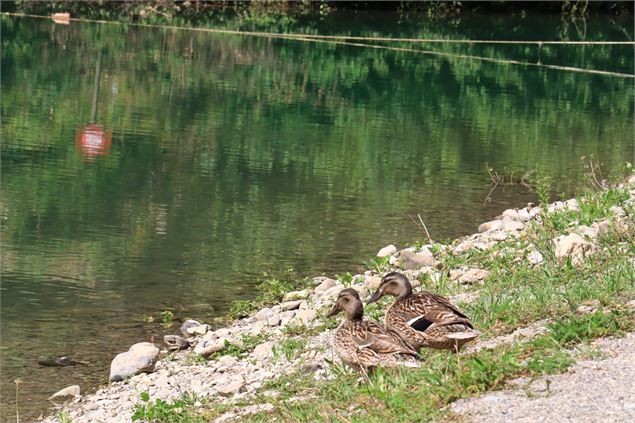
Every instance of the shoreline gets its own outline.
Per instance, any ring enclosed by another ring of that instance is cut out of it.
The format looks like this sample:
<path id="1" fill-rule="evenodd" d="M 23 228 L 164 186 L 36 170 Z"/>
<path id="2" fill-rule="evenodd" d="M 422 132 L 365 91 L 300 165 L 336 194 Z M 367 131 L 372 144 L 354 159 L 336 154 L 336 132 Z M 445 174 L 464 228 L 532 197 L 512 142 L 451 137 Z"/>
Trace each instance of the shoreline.
<path id="1" fill-rule="evenodd" d="M 249 401 L 263 396 L 275 398 L 281 395 L 274 386 L 277 380 L 302 375 L 318 384 L 336 381 L 342 368 L 330 345 L 330 333 L 340 322 L 342 316 L 328 320 L 324 316 L 341 290 L 347 287 L 355 288 L 364 299 L 377 287 L 383 274 L 391 270 L 400 270 L 412 280 L 414 288 L 441 291 L 452 285 L 450 300 L 460 308 L 468 306 L 477 299 L 497 270 L 471 261 L 473 257 L 496 260 L 513 250 L 509 261 L 534 268 L 542 266 L 552 255 L 574 267 L 582 265 L 598 251 L 597 239 L 616 228 L 632 228 L 632 221 L 623 208 L 635 206 L 635 174 L 616 188 L 629 197 L 609 215 L 588 225 L 582 224 L 576 218 L 569 234 L 565 231 L 552 240 L 553 250 L 543 248 L 531 242 L 533 232 L 543 230 L 550 216 L 574 214 L 586 210 L 578 200 L 557 201 L 545 207 L 537 206 L 505 210 L 497 219 L 479 225 L 479 232 L 456 239 L 447 245 L 436 243 L 398 249 L 392 245 L 381 248 L 371 268 L 362 274 L 346 275 L 338 280 L 321 276 L 310 279 L 306 288 L 285 293 L 282 302 L 261 308 L 256 312 L 215 330 L 205 323 L 186 322 L 179 336 L 188 340 L 187 345 L 179 338 L 169 338 L 186 349 L 169 352 L 163 344 L 160 349 L 146 346 L 159 359 L 150 365 L 152 372 L 139 374 L 101 387 L 95 392 L 72 400 L 59 411 L 43 420 L 48 423 L 65 421 L 80 422 L 128 422 L 136 412 L 141 419 L 160 400 L 176 405 L 171 412 L 188 412 L 207 421 L 226 421 L 273 410 L 275 402 Z M 515 330 L 487 335 L 469 345 L 461 355 L 496 348 L 503 343 L 515 343 L 517 330 L 523 340 L 544 334 L 546 320 L 536 325 L 531 333 L 522 331 L 531 326 L 519 324 Z M 366 318 L 381 320 L 383 306 L 366 308 Z"/>

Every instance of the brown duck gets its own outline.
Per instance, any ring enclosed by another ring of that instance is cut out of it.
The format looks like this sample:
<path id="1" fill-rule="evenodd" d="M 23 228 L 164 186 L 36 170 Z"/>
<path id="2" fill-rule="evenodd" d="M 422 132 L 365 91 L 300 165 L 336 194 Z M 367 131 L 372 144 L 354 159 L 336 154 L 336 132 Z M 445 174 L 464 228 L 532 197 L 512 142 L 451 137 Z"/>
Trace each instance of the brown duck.
<path id="1" fill-rule="evenodd" d="M 415 365 L 414 357 L 418 357 L 417 352 L 408 346 L 397 336 L 391 333 L 381 325 L 367 320 L 363 320 L 363 305 L 358 293 L 353 289 L 349 288 L 341 291 L 334 306 L 326 317 L 334 316 L 341 311 L 346 313 L 346 318 L 333 334 L 333 346 L 336 353 L 344 363 L 358 370 L 372 369 L 378 366 Z"/>
<path id="2" fill-rule="evenodd" d="M 447 299 L 429 292 L 413 293 L 411 284 L 406 276 L 398 272 L 390 272 L 384 276 L 377 290 L 368 300 L 367 304 L 373 303 L 385 295 L 391 295 L 397 298 L 385 313 L 385 326 L 391 331 L 399 335 L 411 348 L 418 350 L 422 347 L 438 349 L 452 349 L 458 352 L 464 344 L 476 338 L 479 334 L 474 328 L 468 317 Z"/>

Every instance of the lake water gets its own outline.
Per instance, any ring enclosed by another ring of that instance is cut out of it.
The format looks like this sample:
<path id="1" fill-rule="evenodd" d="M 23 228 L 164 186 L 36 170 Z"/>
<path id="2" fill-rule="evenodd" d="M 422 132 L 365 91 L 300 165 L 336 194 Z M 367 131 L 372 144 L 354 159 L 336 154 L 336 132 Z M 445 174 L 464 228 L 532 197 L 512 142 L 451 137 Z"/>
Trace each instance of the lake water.
<path id="1" fill-rule="evenodd" d="M 409 217 L 420 213 L 435 240 L 473 233 L 480 223 L 505 209 L 534 200 L 533 193 L 518 187 L 497 188 L 488 204 L 483 204 L 491 187 L 486 166 L 505 174 L 521 174 L 534 168 L 554 182 L 554 192 L 571 194 L 585 182 L 581 157 L 593 155 L 603 162 L 606 173 L 616 175 L 625 161 L 633 161 L 634 111 L 633 79 L 343 45 L 76 22 L 64 27 L 45 20 L 2 16 L 1 238 L 2 421 L 15 421 L 15 379 L 20 379 L 20 411 L 23 422 L 49 411 L 48 395 L 75 382 L 86 392 L 107 380 L 110 359 L 134 343 L 176 332 L 143 320 L 171 307 L 178 318 L 212 319 L 226 313 L 232 300 L 253 297 L 253 286 L 263 273 L 283 278 L 355 272 L 385 244 L 405 245 L 425 238 Z M 393 15 L 336 15 L 308 27 L 322 34 L 500 39 L 633 40 L 633 19 L 598 17 L 572 24 L 555 17 L 473 17 L 456 21 L 399 24 Z M 633 74 L 633 46 L 487 46 L 435 45 L 418 48 Z M 37 365 L 38 357 L 64 354 L 91 364 L 55 369 Z"/>

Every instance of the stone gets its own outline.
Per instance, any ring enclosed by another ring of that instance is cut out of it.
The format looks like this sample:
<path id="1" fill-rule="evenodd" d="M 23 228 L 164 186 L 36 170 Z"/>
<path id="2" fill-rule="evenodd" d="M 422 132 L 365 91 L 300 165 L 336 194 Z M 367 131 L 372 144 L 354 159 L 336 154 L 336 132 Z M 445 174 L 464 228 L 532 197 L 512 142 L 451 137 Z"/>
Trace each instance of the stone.
<path id="1" fill-rule="evenodd" d="M 517 214 L 518 216 L 518 220 L 522 222 L 527 222 L 531 220 L 531 216 L 529 211 L 525 208 L 518 210 Z"/>
<path id="2" fill-rule="evenodd" d="M 470 269 L 464 273 L 458 278 L 459 282 L 464 283 L 474 283 L 483 280 L 488 277 L 492 273 L 484 269 Z"/>
<path id="3" fill-rule="evenodd" d="M 222 338 L 229 337 L 231 334 L 232 332 L 233 331 L 228 328 L 221 328 L 214 331 L 215 338 Z"/>
<path id="4" fill-rule="evenodd" d="M 296 291 L 292 291 L 286 294 L 283 299 L 283 302 L 290 301 L 308 299 L 311 294 L 309 290 L 305 289 L 304 290 Z"/>
<path id="5" fill-rule="evenodd" d="M 303 363 L 300 367 L 300 371 L 305 374 L 315 373 L 317 371 L 322 369 L 323 367 L 319 362 L 313 361 Z"/>
<path id="6" fill-rule="evenodd" d="M 249 329 L 249 333 L 251 336 L 255 336 L 259 335 L 264 331 L 266 326 L 267 326 L 267 321 L 257 321 L 253 323 Z"/>
<path id="7" fill-rule="evenodd" d="M 338 283 L 334 280 L 329 278 L 325 278 L 317 287 L 314 288 L 314 293 L 318 293 L 323 292 L 333 287 Z"/>
<path id="8" fill-rule="evenodd" d="M 280 304 L 282 310 L 286 311 L 289 310 L 295 310 L 299 308 L 301 304 L 304 300 L 296 300 L 292 301 L 287 301 Z"/>
<path id="9" fill-rule="evenodd" d="M 128 352 L 119 353 L 111 363 L 109 380 L 112 382 L 122 380 L 128 377 L 139 373 L 152 372 L 159 357 L 159 349 L 151 343 L 147 342 L 143 342 L 132 345 Z"/>
<path id="10" fill-rule="evenodd" d="M 503 226 L 503 221 L 501 220 L 494 220 L 492 221 L 486 222 L 481 224 L 478 228 L 478 232 L 480 233 L 495 230 L 501 229 Z"/>
<path id="11" fill-rule="evenodd" d="M 209 325 L 205 324 L 200 324 L 202 325 L 194 326 L 190 327 L 186 329 L 187 333 L 191 335 L 205 335 L 211 328 Z"/>
<path id="12" fill-rule="evenodd" d="M 607 233 L 609 230 L 610 226 L 610 222 L 608 220 L 604 220 L 596 223 L 595 226 L 597 223 L 598 235 L 602 235 Z"/>
<path id="13" fill-rule="evenodd" d="M 188 341 L 184 338 L 180 336 L 176 335 L 165 335 L 163 339 L 169 350 L 180 350 L 188 348 L 190 345 Z"/>
<path id="14" fill-rule="evenodd" d="M 273 311 L 269 308 L 263 308 L 254 315 L 255 320 L 260 321 L 266 320 L 270 317 L 273 316 Z"/>
<path id="15" fill-rule="evenodd" d="M 292 320 L 296 313 L 295 311 L 286 311 L 279 314 L 280 320 L 280 326 L 286 326 Z"/>
<path id="16" fill-rule="evenodd" d="M 564 207 L 569 210 L 572 211 L 579 211 L 579 206 L 578 201 L 574 198 L 575 199 L 570 199 L 565 201 L 564 203 Z"/>
<path id="17" fill-rule="evenodd" d="M 542 208 L 539 206 L 535 206 L 537 207 L 533 207 L 529 210 L 529 214 L 532 219 L 542 213 Z"/>
<path id="18" fill-rule="evenodd" d="M 181 325 L 180 329 L 181 333 L 185 336 L 190 336 L 190 334 L 187 330 L 192 327 L 200 326 L 202 324 L 196 320 L 188 319 Z"/>
<path id="19" fill-rule="evenodd" d="M 290 326 L 296 326 L 307 325 L 317 318 L 317 312 L 312 309 L 306 309 L 304 310 L 300 310 L 289 323 Z"/>
<path id="20" fill-rule="evenodd" d="M 419 253 L 414 253 L 409 251 L 403 250 L 400 253 L 398 259 L 398 266 L 403 269 L 407 269 L 412 270 L 417 269 L 424 266 L 435 266 L 436 262 L 433 256 L 427 249 Z"/>
<path id="21" fill-rule="evenodd" d="M 542 254 L 538 251 L 534 249 L 535 250 L 531 250 L 527 255 L 527 258 L 530 264 L 535 265 L 536 265 L 540 264 L 544 262 L 544 258 Z"/>
<path id="22" fill-rule="evenodd" d="M 363 299 L 368 296 L 370 295 L 370 293 L 368 289 L 365 285 L 355 284 L 356 285 L 351 285 L 351 288 L 358 292 L 359 296 Z"/>
<path id="23" fill-rule="evenodd" d="M 280 314 L 275 314 L 267 319 L 267 325 L 271 327 L 280 325 L 281 321 L 281 317 Z"/>
<path id="24" fill-rule="evenodd" d="M 578 265 L 582 264 L 585 258 L 594 253 L 593 245 L 585 240 L 583 237 L 576 233 L 573 233 L 568 235 L 562 235 L 552 240 L 555 247 L 555 254 L 556 258 L 562 260 L 570 257 L 573 264 Z"/>
<path id="25" fill-rule="evenodd" d="M 271 341 L 267 341 L 256 346 L 253 351 L 252 354 L 255 358 L 260 359 L 268 358 L 272 356 L 273 354 L 273 342 Z"/>
<path id="26" fill-rule="evenodd" d="M 221 396 L 225 397 L 229 397 L 244 391 L 245 389 L 245 382 L 241 379 L 234 379 L 216 387 L 217 393 Z"/>
<path id="27" fill-rule="evenodd" d="M 365 279 L 365 283 L 367 287 L 371 290 L 375 290 L 378 289 L 382 279 L 381 277 L 374 275 L 372 276 L 367 276 Z"/>
<path id="28" fill-rule="evenodd" d="M 518 231 L 524 229 L 524 223 L 508 218 L 504 218 L 502 222 L 502 229 L 506 231 Z"/>
<path id="29" fill-rule="evenodd" d="M 218 367 L 226 369 L 232 367 L 238 363 L 238 359 L 236 357 L 228 355 L 222 355 L 217 361 Z"/>
<path id="30" fill-rule="evenodd" d="M 517 210 L 511 209 L 506 209 L 502 214 L 503 217 L 507 217 L 513 220 L 519 220 L 519 215 Z"/>
<path id="31" fill-rule="evenodd" d="M 72 385 L 61 390 L 55 393 L 47 399 L 51 401 L 54 400 L 67 400 L 71 397 L 76 397 L 80 396 L 80 387 L 77 385 Z"/>
<path id="32" fill-rule="evenodd" d="M 225 341 L 230 342 L 228 338 L 219 338 L 221 339 L 209 340 L 210 341 L 203 340 L 197 344 L 193 351 L 200 356 L 206 357 L 216 352 L 224 350 L 227 346 Z"/>
<path id="33" fill-rule="evenodd" d="M 593 313 L 599 309 L 601 305 L 599 301 L 600 300 L 592 300 L 587 302 L 586 302 L 577 307 L 577 313 L 580 314 L 586 314 Z"/>
<path id="34" fill-rule="evenodd" d="M 340 292 L 344 289 L 344 285 L 339 284 L 330 288 L 322 293 L 322 294 L 325 299 L 330 298 L 334 298 L 338 296 Z"/>
<path id="35" fill-rule="evenodd" d="M 377 252 L 377 257 L 383 258 L 386 257 L 390 256 L 396 253 L 398 249 L 393 245 L 391 244 L 379 250 L 378 254 Z"/>

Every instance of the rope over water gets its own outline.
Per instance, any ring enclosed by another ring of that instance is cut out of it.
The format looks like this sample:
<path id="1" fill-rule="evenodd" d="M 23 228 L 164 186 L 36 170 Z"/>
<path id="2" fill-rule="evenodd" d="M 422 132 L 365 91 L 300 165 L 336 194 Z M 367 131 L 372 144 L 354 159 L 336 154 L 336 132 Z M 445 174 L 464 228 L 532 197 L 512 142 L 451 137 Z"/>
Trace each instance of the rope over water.
<path id="1" fill-rule="evenodd" d="M 135 23 L 78 18 L 70 18 L 70 20 L 80 22 L 116 25 L 124 25 L 147 28 L 179 30 L 269 38 L 275 38 L 338 45 L 344 45 L 395 51 L 407 52 L 461 59 L 476 60 L 493 63 L 538 67 L 550 69 L 635 79 L 635 75 L 624 73 L 582 68 L 520 61 L 512 59 L 497 59 L 489 57 L 424 50 L 345 41 L 340 40 L 396 42 L 413 43 L 442 43 L 465 44 L 535 44 L 540 46 L 545 45 L 631 45 L 635 46 L 635 41 L 542 41 L 528 40 L 524 41 L 508 40 L 461 40 L 373 37 L 316 35 L 293 33 L 279 33 L 207 28 L 185 27 L 181 26 Z M 2 12 L 3 15 L 46 19 L 50 19 L 50 16 L 35 15 L 16 13 Z"/>

